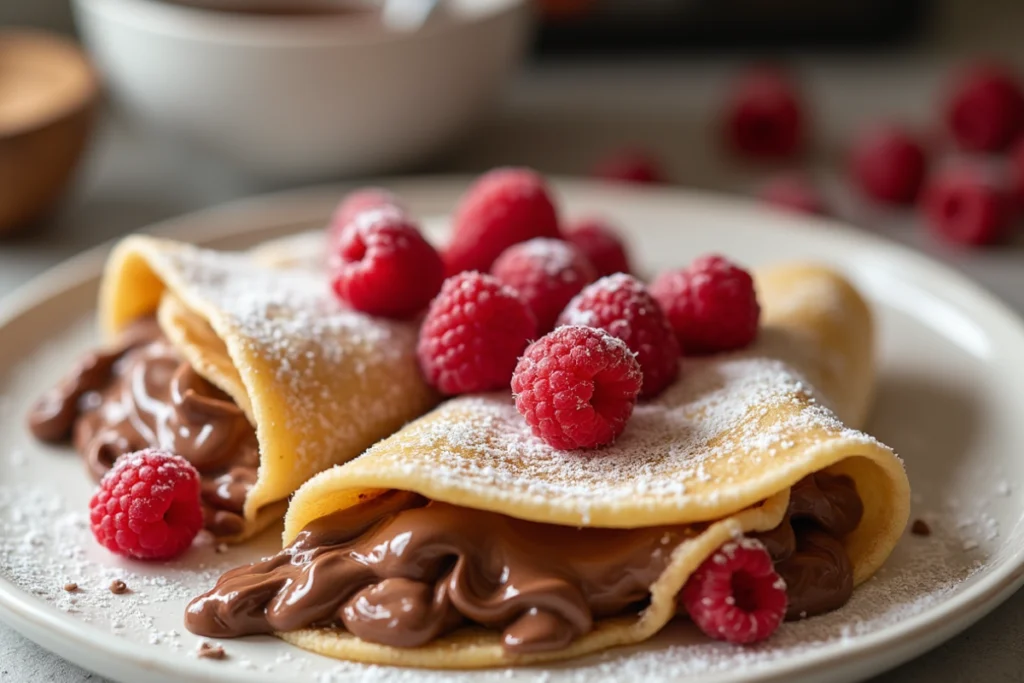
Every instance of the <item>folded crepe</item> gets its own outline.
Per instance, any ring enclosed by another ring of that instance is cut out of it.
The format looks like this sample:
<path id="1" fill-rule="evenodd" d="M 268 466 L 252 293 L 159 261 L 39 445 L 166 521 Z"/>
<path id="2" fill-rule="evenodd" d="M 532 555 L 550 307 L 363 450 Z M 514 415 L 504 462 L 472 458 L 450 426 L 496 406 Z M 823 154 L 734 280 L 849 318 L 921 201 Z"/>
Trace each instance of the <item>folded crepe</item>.
<path id="1" fill-rule="evenodd" d="M 415 359 L 416 326 L 376 318 L 344 308 L 331 293 L 328 280 L 319 272 L 283 267 L 289 252 L 271 248 L 253 254 L 218 252 L 143 236 L 132 236 L 119 243 L 108 261 L 101 286 L 99 312 L 101 331 L 114 350 L 88 357 L 75 375 L 49 395 L 51 406 L 62 406 L 67 416 L 76 409 L 75 440 L 98 477 L 122 451 L 151 446 L 176 450 L 194 461 L 203 476 L 204 503 L 211 502 L 230 524 L 208 520 L 207 527 L 226 542 L 246 539 L 283 515 L 288 497 L 313 474 L 351 459 L 437 403 L 433 393 L 422 379 Z M 84 391 L 96 391 L 95 403 L 110 403 L 114 408 L 80 409 Z M 50 433 L 67 437 L 69 419 Z"/>
<path id="2" fill-rule="evenodd" d="M 787 566 L 782 545 L 811 564 L 811 581 L 833 582 L 814 608 L 791 600 L 791 618 L 836 608 L 881 566 L 906 527 L 910 488 L 901 463 L 889 448 L 858 430 L 869 409 L 874 372 L 872 323 L 868 307 L 851 285 L 829 269 L 797 265 L 756 274 L 764 324 L 757 343 L 744 352 L 684 360 L 680 380 L 657 399 L 638 405 L 624 433 L 612 447 L 588 452 L 557 452 L 533 436 L 508 395 L 469 396 L 449 401 L 345 465 L 321 473 L 297 491 L 286 514 L 283 553 L 258 564 L 233 570 L 189 606 L 185 624 L 199 634 L 222 637 L 269 631 L 302 648 L 339 659 L 427 668 L 478 668 L 566 659 L 651 638 L 678 612 L 677 595 L 695 569 L 719 548 L 745 534 L 763 539 L 790 585 L 806 578 L 798 566 Z"/>

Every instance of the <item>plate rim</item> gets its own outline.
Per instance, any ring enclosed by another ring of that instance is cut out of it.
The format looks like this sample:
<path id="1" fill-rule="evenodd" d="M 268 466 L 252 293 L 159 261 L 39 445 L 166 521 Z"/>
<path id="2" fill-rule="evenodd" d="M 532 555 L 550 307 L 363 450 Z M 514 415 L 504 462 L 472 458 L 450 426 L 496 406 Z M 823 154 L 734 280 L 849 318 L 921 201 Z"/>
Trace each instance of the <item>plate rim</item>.
<path id="1" fill-rule="evenodd" d="M 749 217 L 792 231 L 827 232 L 830 239 L 867 248 L 911 266 L 912 276 L 943 282 L 941 289 L 958 297 L 950 303 L 961 309 L 969 301 L 973 320 L 984 319 L 1019 337 L 1024 350 L 1024 319 L 993 293 L 954 269 L 911 248 L 835 220 L 769 211 L 754 201 L 725 194 L 676 188 L 616 187 L 590 181 L 552 176 L 551 181 L 560 195 L 586 194 L 593 191 L 620 196 L 626 200 L 700 205 L 704 210 L 724 216 Z M 1024 546 L 1006 555 L 990 574 L 948 599 L 877 632 L 856 636 L 857 642 L 842 652 L 807 653 L 795 659 L 774 661 L 770 671 L 757 672 L 758 681 L 794 681 L 794 676 L 810 677 L 824 668 L 847 666 L 859 659 L 857 676 L 878 673 L 920 655 L 973 625 L 1024 585 Z M 82 660 L 96 661 L 77 652 L 58 651 L 49 644 L 70 642 L 74 649 L 96 649 L 95 638 L 73 618 L 36 599 L 0 574 L 0 617 L 17 631 L 62 658 L 116 680 L 125 680 L 114 668 L 129 665 L 141 671 L 169 676 L 185 674 L 197 681 L 224 681 L 226 672 L 218 672 L 187 657 L 177 656 L 172 669 L 162 658 L 155 658 L 119 638 L 108 639 L 101 648 L 119 660 L 104 671 Z M 320 185 L 251 196 L 163 220 L 134 231 L 203 244 L 235 240 L 263 233 L 299 230 L 315 223 L 315 217 L 297 218 L 303 207 L 328 203 L 356 183 Z M 107 255 L 119 238 L 112 239 L 52 266 L 0 298 L 0 331 L 15 319 L 54 298 L 100 277 Z M 401 194 L 421 194 L 429 191 L 449 197 L 473 179 L 461 174 L 380 179 L 373 182 Z M 255 227 L 241 220 L 243 216 L 258 216 L 270 214 L 255 221 Z M 282 222 L 275 214 L 291 218 Z"/>

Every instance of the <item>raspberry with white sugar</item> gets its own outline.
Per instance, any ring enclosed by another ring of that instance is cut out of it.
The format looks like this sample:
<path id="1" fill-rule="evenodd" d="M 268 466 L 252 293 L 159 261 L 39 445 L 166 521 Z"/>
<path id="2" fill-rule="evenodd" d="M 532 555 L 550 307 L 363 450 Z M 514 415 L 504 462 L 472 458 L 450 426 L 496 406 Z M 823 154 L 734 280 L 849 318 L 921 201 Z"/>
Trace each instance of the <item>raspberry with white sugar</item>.
<path id="1" fill-rule="evenodd" d="M 1024 93 L 1015 76 L 1002 66 L 994 64 L 978 64 L 962 73 L 952 87 L 945 111 L 946 123 L 954 139 L 962 149 L 970 151 L 1000 151 L 1006 149 L 1024 129 Z"/>
<path id="2" fill-rule="evenodd" d="M 972 246 L 982 246 L 997 243 L 1006 236 L 1012 216 L 1012 203 L 1008 194 L 987 178 L 982 170 L 967 166 L 948 168 L 930 180 L 924 194 L 922 208 L 928 225 L 933 233 L 950 243 Z"/>
<path id="3" fill-rule="evenodd" d="M 702 563 L 690 577 L 680 593 L 679 600 L 697 626 L 709 637 L 737 644 L 747 644 L 765 640 L 777 630 L 784 618 L 788 603 L 785 582 L 775 571 L 770 555 L 761 543 L 752 539 L 744 538 L 724 544 Z"/>
<path id="4" fill-rule="evenodd" d="M 822 215 L 826 214 L 825 202 L 818 187 L 808 178 L 802 174 L 788 173 L 773 177 L 758 190 L 758 198 L 770 205 L 793 212 L 805 214 Z"/>
<path id="5" fill-rule="evenodd" d="M 757 335 L 760 311 L 752 278 L 749 273 L 722 257 L 712 255 L 697 259 L 688 268 L 661 273 L 651 285 L 650 290 L 665 312 L 685 354 L 703 354 L 737 349 L 749 345 Z"/>
<path id="6" fill-rule="evenodd" d="M 112 552 L 141 560 L 164 560 L 173 558 L 186 551 L 204 524 L 200 500 L 200 477 L 196 468 L 183 457 L 154 449 L 148 449 L 120 457 L 101 481 L 89 504 L 91 529 L 97 541 Z"/>
<path id="7" fill-rule="evenodd" d="M 629 148 L 616 151 L 604 158 L 596 164 L 593 170 L 593 176 L 608 181 L 641 184 L 656 184 L 665 182 L 665 174 L 659 163 L 652 155 L 639 149 Z"/>
<path id="8" fill-rule="evenodd" d="M 743 156 L 764 159 L 778 159 L 795 157 L 801 150 L 804 142 L 805 115 L 796 84 L 780 71 L 768 68 L 758 68 L 744 75 L 737 84 L 724 114 L 726 143 L 736 153 Z"/>
<path id="9" fill-rule="evenodd" d="M 598 277 L 595 269 L 579 249 L 569 243 L 549 238 L 536 238 L 509 247 L 495 262 L 491 273 L 500 281 L 516 290 L 537 319 L 537 334 L 543 334 L 551 330 L 560 313 L 572 298 L 587 285 Z"/>
<path id="10" fill-rule="evenodd" d="M 364 211 L 359 214 L 342 230 L 329 260 L 333 287 L 336 294 L 354 309 L 378 316 L 397 318 L 407 318 L 421 311 L 439 291 L 444 278 L 444 264 L 439 254 L 423 237 L 409 218 L 390 209 Z"/>
<path id="11" fill-rule="evenodd" d="M 675 381 L 679 371 L 680 350 L 676 338 L 662 309 L 640 281 L 628 274 L 615 274 L 601 279 L 583 289 L 569 304 L 559 318 L 559 325 L 584 325 L 602 329 L 623 340 L 636 355 L 643 375 L 642 397 L 649 398 L 654 397 Z"/>
<path id="12" fill-rule="evenodd" d="M 881 125 L 863 132 L 855 142 L 850 161 L 850 171 L 857 186 L 866 197 L 881 202 L 893 204 L 909 204 L 916 199 L 926 174 L 927 162 L 924 147 L 909 131 L 894 125 Z"/>
<path id="13" fill-rule="evenodd" d="M 605 220 L 591 217 L 580 220 L 568 226 L 564 237 L 583 252 L 596 269 L 599 276 L 631 272 L 627 250 L 623 240 Z"/>
<path id="14" fill-rule="evenodd" d="M 559 226 L 555 207 L 550 193 L 542 177 L 532 170 L 520 168 L 501 168 L 486 173 L 473 184 L 462 198 L 454 216 L 452 239 L 444 255 L 448 274 L 453 275 L 467 270 L 488 271 L 497 257 L 509 246 L 536 237 L 559 237 Z"/>
<path id="15" fill-rule="evenodd" d="M 563 326 L 530 345 L 516 367 L 511 384 L 518 410 L 524 417 L 535 435 L 554 448 L 565 450 L 595 448 L 611 443 L 623 431 L 636 403 L 643 379 L 639 363 L 624 342 L 602 330 L 584 326 Z"/>
<path id="16" fill-rule="evenodd" d="M 536 320 L 517 292 L 491 276 L 467 271 L 447 279 L 429 309 L 421 328 L 417 351 L 421 368 L 429 383 L 445 394 L 452 395 L 497 389 L 507 387 L 520 354 L 536 333 Z"/>
<path id="17" fill-rule="evenodd" d="M 332 240 L 336 240 L 340 235 L 342 230 L 358 215 L 369 210 L 390 209 L 403 214 L 407 213 L 404 206 L 397 196 L 385 189 L 376 187 L 367 187 L 351 192 L 339 203 L 332 216 L 330 223 L 330 231 Z"/>

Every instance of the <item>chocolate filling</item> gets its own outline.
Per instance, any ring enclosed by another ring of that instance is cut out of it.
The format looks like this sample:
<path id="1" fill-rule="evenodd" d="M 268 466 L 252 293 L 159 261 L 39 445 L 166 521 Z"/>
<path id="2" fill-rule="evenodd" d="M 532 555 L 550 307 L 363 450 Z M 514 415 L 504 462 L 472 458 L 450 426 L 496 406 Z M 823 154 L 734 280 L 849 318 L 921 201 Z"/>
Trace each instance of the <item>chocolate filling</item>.
<path id="1" fill-rule="evenodd" d="M 38 401 L 27 416 L 30 429 L 38 439 L 49 442 L 73 441 L 94 479 L 99 480 L 121 455 L 150 447 L 164 449 L 183 456 L 195 465 L 202 478 L 202 500 L 206 528 L 218 536 L 233 536 L 244 530 L 243 504 L 255 480 L 260 458 L 254 429 L 233 399 L 197 374 L 168 341 L 153 318 L 145 318 L 128 327 L 116 348 L 87 354 L 70 374 Z"/>
<path id="2" fill-rule="evenodd" d="M 421 646 L 463 625 L 474 624 L 501 631 L 503 646 L 511 655 L 558 650 L 592 629 L 596 619 L 639 613 L 648 603 L 650 586 L 665 569 L 675 548 L 694 533 L 680 526 L 633 529 L 583 529 L 523 521 L 492 512 L 469 510 L 402 492 L 392 492 L 314 521 L 299 534 L 294 543 L 269 559 L 225 573 L 212 590 L 192 601 L 186 612 L 186 628 L 199 635 L 221 638 L 322 626 L 342 627 L 363 640 L 395 647 Z M 859 524 L 863 508 L 851 479 L 818 472 L 794 486 L 786 518 L 776 530 L 761 535 L 787 582 L 792 618 L 821 613 L 845 604 L 852 590 L 852 566 L 839 540 Z"/>

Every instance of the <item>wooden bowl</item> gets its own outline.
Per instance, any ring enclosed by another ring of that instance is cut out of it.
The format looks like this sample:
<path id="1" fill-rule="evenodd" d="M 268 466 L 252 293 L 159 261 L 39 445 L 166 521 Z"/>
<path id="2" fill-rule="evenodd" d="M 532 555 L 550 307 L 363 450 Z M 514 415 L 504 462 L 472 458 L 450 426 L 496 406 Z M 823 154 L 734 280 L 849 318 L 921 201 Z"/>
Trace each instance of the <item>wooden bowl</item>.
<path id="1" fill-rule="evenodd" d="M 97 77 L 84 53 L 70 40 L 46 33 L 23 30 L 0 30 L 0 235 L 10 233 L 46 212 L 67 184 L 80 157 L 91 130 L 99 90 Z"/>

